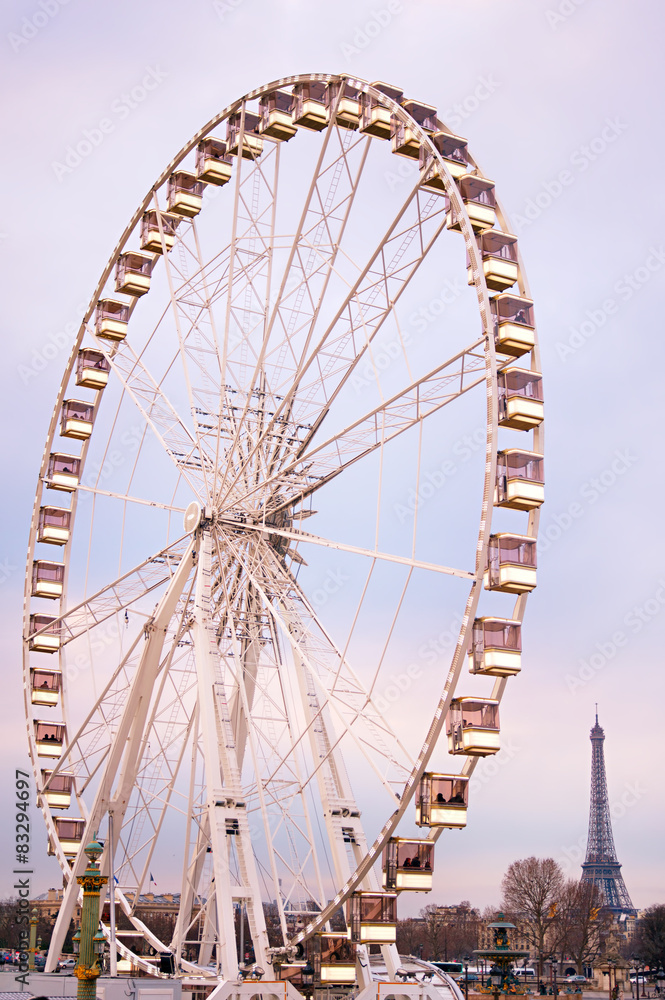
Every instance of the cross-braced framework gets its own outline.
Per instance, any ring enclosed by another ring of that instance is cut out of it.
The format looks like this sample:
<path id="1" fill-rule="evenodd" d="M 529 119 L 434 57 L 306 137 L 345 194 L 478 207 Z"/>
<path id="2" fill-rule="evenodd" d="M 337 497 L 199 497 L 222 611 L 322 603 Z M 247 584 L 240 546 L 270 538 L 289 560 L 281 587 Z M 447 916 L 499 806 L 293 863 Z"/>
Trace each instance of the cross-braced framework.
<path id="1" fill-rule="evenodd" d="M 613 911 L 632 915 L 636 913 L 621 873 L 621 866 L 617 858 L 612 831 L 609 799 L 604 756 L 604 746 L 605 734 L 596 714 L 595 723 L 590 732 L 592 749 L 591 791 L 589 825 L 587 849 L 585 861 L 582 866 L 582 881 L 593 883 L 600 890 L 605 906 Z"/>
<path id="2" fill-rule="evenodd" d="M 132 929 L 114 935 L 117 958 L 159 976 L 151 952 L 172 952 L 179 974 L 236 980 L 242 936 L 251 959 L 264 969 L 304 958 L 315 936 L 344 926 L 343 906 L 354 894 L 381 890 L 380 854 L 393 837 L 411 832 L 418 784 L 433 769 L 468 778 L 484 749 L 466 751 L 457 769 L 444 729 L 454 695 L 498 704 L 514 666 L 526 596 L 535 584 L 534 546 L 542 488 L 542 398 L 532 305 L 518 251 L 493 190 L 465 146 L 426 105 L 406 101 L 396 89 L 340 75 L 284 78 L 247 95 L 216 116 L 173 159 L 134 214 L 99 281 L 62 381 L 41 465 L 28 554 L 24 629 L 26 714 L 38 798 L 66 886 L 48 960 L 53 968 L 76 904 L 84 846 L 95 832 L 105 843 L 101 866 Z M 169 933 L 140 915 L 155 869 L 180 905 Z M 504 659 L 476 663 L 477 629 L 489 620 L 511 633 Z M 370 986 L 365 940 L 357 944 L 359 984 Z M 396 972 L 397 951 L 379 937 L 389 975 Z M 457 635 L 441 656 L 437 637 L 451 622 Z M 431 824 L 420 837 L 433 846 L 447 824 Z M 474 676 L 457 689 L 468 652 Z M 394 154 L 406 169 L 391 173 Z"/>

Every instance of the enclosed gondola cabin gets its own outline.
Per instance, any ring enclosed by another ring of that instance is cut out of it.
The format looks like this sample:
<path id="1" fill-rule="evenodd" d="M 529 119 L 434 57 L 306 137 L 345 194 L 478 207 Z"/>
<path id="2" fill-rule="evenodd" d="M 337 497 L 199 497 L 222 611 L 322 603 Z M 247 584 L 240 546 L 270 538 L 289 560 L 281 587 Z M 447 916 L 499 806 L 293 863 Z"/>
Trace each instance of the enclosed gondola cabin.
<path id="1" fill-rule="evenodd" d="M 222 186 L 230 181 L 232 174 L 232 156 L 228 153 L 225 141 L 210 137 L 201 140 L 198 144 L 196 152 L 196 178 L 207 183 Z"/>
<path id="2" fill-rule="evenodd" d="M 50 653 L 56 652 L 60 649 L 61 641 L 60 625 L 55 617 L 41 614 L 31 614 L 29 620 L 29 633 L 28 646 L 31 651 Z"/>
<path id="3" fill-rule="evenodd" d="M 115 278 L 115 290 L 136 297 L 142 296 L 148 292 L 150 287 L 153 258 L 143 253 L 133 251 L 120 254 L 116 263 Z"/>
<path id="4" fill-rule="evenodd" d="M 479 245 L 481 253 L 483 274 L 488 288 L 497 291 L 503 291 L 515 284 L 519 275 L 517 256 L 517 237 L 497 230 L 487 230 L 479 235 Z M 473 274 L 470 262 L 467 258 L 468 278 L 468 283 L 473 285 Z"/>
<path id="5" fill-rule="evenodd" d="M 94 417 L 94 405 L 78 400 L 71 399 L 63 401 L 61 414 L 60 431 L 61 436 L 77 440 L 87 440 L 92 433 Z"/>
<path id="6" fill-rule="evenodd" d="M 95 315 L 95 334 L 99 337 L 114 342 L 119 342 L 125 339 L 129 320 L 129 309 L 128 305 L 113 299 L 102 299 L 97 304 Z"/>
<path id="7" fill-rule="evenodd" d="M 382 885 L 384 889 L 400 891 L 406 890 L 419 891 L 430 891 L 432 887 L 434 850 L 434 843 L 430 841 L 412 840 L 401 838 L 390 838 L 384 848 L 382 861 L 383 871 Z"/>
<path id="8" fill-rule="evenodd" d="M 495 754 L 500 748 L 499 717 L 499 702 L 492 699 L 479 699 L 472 697 L 462 697 L 451 700 L 447 721 L 448 748 L 451 755 L 484 756 Z"/>
<path id="9" fill-rule="evenodd" d="M 533 300 L 509 293 L 503 293 L 493 297 L 490 301 L 494 322 L 496 350 L 502 354 L 514 357 L 519 357 L 533 349 L 535 342 L 535 327 L 533 313 Z"/>
<path id="10" fill-rule="evenodd" d="M 380 99 L 368 93 L 363 93 L 360 98 L 361 111 L 360 131 L 380 139 L 389 140 L 392 134 L 393 118 L 391 110 L 379 101 Z M 379 81 L 372 84 L 373 88 L 379 91 L 399 104 L 403 98 L 403 91 L 393 86 Z"/>
<path id="11" fill-rule="evenodd" d="M 176 171 L 170 175 L 167 185 L 167 212 L 186 218 L 192 218 L 199 214 L 202 206 L 204 183 L 197 178 L 195 174 L 185 171 Z"/>
<path id="12" fill-rule="evenodd" d="M 453 179 L 458 180 L 468 172 L 468 165 L 467 140 L 448 132 L 438 131 L 431 136 L 431 141 L 444 162 Z M 421 166 L 424 165 L 426 150 L 421 150 Z"/>
<path id="13" fill-rule="evenodd" d="M 542 375 L 538 372 L 511 366 L 498 373 L 497 378 L 499 425 L 518 430 L 531 430 L 542 422 L 544 414 L 542 391 Z"/>
<path id="14" fill-rule="evenodd" d="M 361 115 L 360 96 L 358 91 L 347 83 L 329 85 L 326 92 L 326 103 L 329 122 L 334 114 L 334 123 L 344 128 L 351 129 L 357 129 L 360 124 Z"/>
<path id="15" fill-rule="evenodd" d="M 544 502 L 544 483 L 543 456 L 538 453 L 524 451 L 517 449 L 507 449 L 497 452 L 497 477 L 494 502 L 496 506 L 525 511 L 529 511 L 538 507 Z"/>
<path id="16" fill-rule="evenodd" d="M 481 233 L 492 228 L 496 220 L 496 206 L 495 185 L 491 180 L 471 174 L 467 174 L 458 179 L 458 187 L 465 207 L 474 232 Z M 447 217 L 447 229 L 455 231 L 461 231 L 462 217 L 451 207 Z"/>
<path id="17" fill-rule="evenodd" d="M 182 216 L 150 210 L 144 213 L 141 222 L 140 249 L 159 254 L 172 250 L 175 244 L 178 226 L 182 220 Z"/>
<path id="18" fill-rule="evenodd" d="M 53 809 L 65 809 L 70 808 L 74 774 L 66 772 L 60 772 L 54 776 L 51 770 L 41 770 L 42 784 L 45 788 L 43 794 L 49 807 Z"/>
<path id="19" fill-rule="evenodd" d="M 345 984 L 350 985 L 354 984 L 356 979 L 356 945 L 348 939 L 346 934 L 322 932 L 314 936 L 313 964 L 315 972 L 315 979 L 325 985 Z"/>
<path id="20" fill-rule="evenodd" d="M 422 777 L 416 793 L 416 825 L 426 827 L 460 829 L 466 826 L 468 799 L 468 777 L 461 775 L 438 774 L 426 772 Z"/>
<path id="21" fill-rule="evenodd" d="M 65 568 L 64 564 L 39 559 L 33 561 L 32 580 L 32 596 L 56 599 L 62 595 L 63 589 Z"/>
<path id="22" fill-rule="evenodd" d="M 39 720 L 35 720 L 33 725 L 36 745 L 38 754 L 41 757 L 60 758 L 66 735 L 66 728 L 64 723 L 51 723 Z"/>
<path id="23" fill-rule="evenodd" d="M 61 675 L 60 671 L 46 670 L 39 668 L 32 668 L 30 673 L 31 689 L 31 704 L 48 707 L 53 707 L 57 705 L 59 700 L 61 687 Z"/>
<path id="24" fill-rule="evenodd" d="M 244 114 L 244 130 L 242 144 L 242 158 L 257 159 L 263 151 L 263 139 L 257 134 L 261 122 L 259 115 L 246 110 Z M 239 155 L 241 127 L 243 121 L 241 112 L 237 112 L 229 117 L 227 121 L 227 131 L 226 140 L 228 152 L 235 156 Z"/>
<path id="25" fill-rule="evenodd" d="M 406 124 L 396 118 L 393 123 L 392 140 L 392 152 L 406 157 L 419 159 L 420 153 L 420 140 L 414 128 L 410 123 Z M 403 107 L 423 132 L 429 135 L 437 131 L 436 111 L 434 107 L 411 100 L 402 101 Z"/>
<path id="26" fill-rule="evenodd" d="M 315 131 L 322 131 L 328 125 L 328 116 L 326 106 L 326 84 L 321 82 L 314 82 L 310 83 L 301 83 L 294 86 L 293 91 L 293 100 L 292 123 L 297 126 Z"/>
<path id="27" fill-rule="evenodd" d="M 521 668 L 521 622 L 502 618 L 482 617 L 476 619 L 473 624 L 471 645 L 469 653 L 470 669 L 471 673 L 500 677 L 508 677 L 519 673 Z"/>
<path id="28" fill-rule="evenodd" d="M 72 456 L 61 453 L 51 453 L 49 457 L 46 487 L 50 489 L 72 493 L 78 488 L 80 477 L 81 461 L 79 457 Z"/>
<path id="29" fill-rule="evenodd" d="M 79 350 L 76 366 L 76 385 L 97 390 L 101 390 L 107 385 L 110 371 L 110 364 L 102 352 L 89 348 Z"/>
<path id="30" fill-rule="evenodd" d="M 71 512 L 66 509 L 50 506 L 40 507 L 39 515 L 37 539 L 40 542 L 59 545 L 64 545 L 69 541 L 70 531 Z"/>
<path id="31" fill-rule="evenodd" d="M 360 891 L 352 894 L 347 901 L 347 925 L 350 930 L 350 940 L 357 944 L 394 944 L 396 939 L 397 909 L 396 905 L 397 895 L 393 892 L 372 892 Z"/>
<path id="32" fill-rule="evenodd" d="M 489 536 L 488 567 L 484 575 L 484 587 L 489 590 L 519 595 L 533 590 L 536 586 L 537 564 L 536 540 L 527 536 L 504 533 Z"/>
<path id="33" fill-rule="evenodd" d="M 58 817 L 54 819 L 55 828 L 58 840 L 65 857 L 72 858 L 76 857 L 82 842 L 85 830 L 85 820 L 78 818 Z M 56 852 L 55 847 L 53 843 L 49 840 L 48 854 L 53 856 Z"/>
<path id="34" fill-rule="evenodd" d="M 446 168 L 453 179 L 457 180 L 468 172 L 467 156 L 467 144 L 466 140 L 446 132 L 438 131 L 430 137 L 432 143 L 443 160 Z M 440 194 L 445 194 L 444 171 L 436 158 L 431 163 L 431 151 L 425 147 L 420 148 L 420 165 L 421 171 L 427 170 L 421 186 L 427 190 Z"/>
<path id="35" fill-rule="evenodd" d="M 259 133 L 280 141 L 287 141 L 296 134 L 297 128 L 292 121 L 293 96 L 290 91 L 277 90 L 264 95 L 259 100 L 259 112 L 260 122 L 258 128 Z"/>

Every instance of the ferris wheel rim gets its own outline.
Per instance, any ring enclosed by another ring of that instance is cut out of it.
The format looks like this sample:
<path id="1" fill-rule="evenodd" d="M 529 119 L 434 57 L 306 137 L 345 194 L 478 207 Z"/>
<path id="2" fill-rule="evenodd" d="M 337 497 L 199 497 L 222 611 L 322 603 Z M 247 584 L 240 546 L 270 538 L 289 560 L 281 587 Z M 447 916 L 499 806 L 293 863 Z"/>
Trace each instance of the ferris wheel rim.
<path id="1" fill-rule="evenodd" d="M 300 76 L 283 78 L 249 93 L 229 106 L 200 130 L 180 151 L 167 167 L 139 207 L 112 254 L 82 323 L 63 377 L 48 435 L 42 463 L 42 474 L 55 436 L 57 418 L 78 351 L 97 300 L 112 270 L 113 266 L 135 229 L 142 214 L 148 207 L 152 196 L 196 144 L 248 100 L 252 100 L 273 89 L 301 82 L 317 81 L 328 82 L 348 81 L 359 84 L 366 93 L 372 89 L 370 85 L 343 74 L 335 76 L 305 74 Z M 487 424 L 489 461 L 486 465 L 484 511 L 480 529 L 476 571 L 467 600 L 463 624 L 453 660 L 455 675 L 447 697 L 448 703 L 454 692 L 468 644 L 468 630 L 477 606 L 481 588 L 483 558 L 491 529 L 491 505 L 490 493 L 495 477 L 497 443 L 495 393 L 497 363 L 492 337 L 488 337 L 489 355 L 486 382 L 488 389 L 488 407 L 493 410 Z M 379 839 L 382 846 L 395 828 L 410 802 L 415 789 L 415 769 L 407 786 L 410 790 L 399 809 L 397 819 L 388 821 L 368 856 L 367 870 L 376 859 Z M 482 285 L 481 313 L 486 312 L 485 330 L 489 329 L 489 292 L 471 252 L 474 269 L 474 285 Z M 444 707 L 440 704 L 434 716 L 432 726 L 436 722 L 436 737 L 425 742 L 430 748 L 420 767 L 420 773 L 424 771 L 442 728 L 445 715 Z M 39 484 L 37 493 L 28 558 L 29 569 L 35 547 L 35 516 L 38 511 L 43 484 Z M 433 149 L 442 171 L 447 177 L 451 196 L 457 197 L 456 185 L 440 155 Z M 303 930 L 301 934 L 293 938 L 293 943 L 303 940 L 317 929 L 324 921 L 323 917 Z M 537 528 L 538 510 L 530 513 L 527 534 L 534 538 Z M 339 905 L 362 879 L 361 873 L 347 890 L 336 896 L 332 903 Z M 528 294 L 524 269 L 520 266 L 520 292 Z M 517 599 L 515 617 L 521 617 L 526 596 Z M 469 233 L 473 231 L 463 203 L 458 199 L 460 212 L 464 214 Z M 505 679 L 496 684 L 499 699 L 505 687 Z M 29 581 L 26 573 L 26 608 L 29 607 Z M 466 773 L 472 773 L 476 760 L 471 758 Z M 537 340 L 532 357 L 532 366 L 537 360 Z M 87 445 L 85 441 L 82 450 L 82 460 L 84 464 Z M 506 219 L 498 205 L 499 219 Z M 26 703 L 26 718 L 30 718 L 30 709 Z M 32 758 L 36 769 L 38 760 L 35 753 Z M 72 510 L 74 514 L 76 498 L 72 499 Z M 423 143 L 429 143 L 428 137 L 424 134 Z M 32 753 L 33 736 L 29 729 Z M 471 236 L 469 241 L 475 245 L 475 241 Z M 63 716 L 66 709 L 63 700 Z M 476 165 L 470 156 L 469 162 Z"/>

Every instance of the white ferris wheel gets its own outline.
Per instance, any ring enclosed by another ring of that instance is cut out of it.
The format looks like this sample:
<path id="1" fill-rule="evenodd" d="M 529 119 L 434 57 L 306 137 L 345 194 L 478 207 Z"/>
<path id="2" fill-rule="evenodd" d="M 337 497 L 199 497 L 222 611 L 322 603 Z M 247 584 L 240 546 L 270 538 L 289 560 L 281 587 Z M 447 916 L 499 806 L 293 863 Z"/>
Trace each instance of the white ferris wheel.
<path id="1" fill-rule="evenodd" d="M 469 778 L 479 758 L 499 751 L 499 706 L 508 678 L 520 671 L 521 626 L 527 593 L 535 587 L 538 509 L 543 500 L 543 406 L 533 308 L 517 246 L 490 180 L 432 107 L 406 98 L 398 88 L 344 76 L 307 75 L 277 80 L 237 100 L 202 128 L 169 163 L 132 217 L 100 277 L 63 376 L 42 457 L 30 536 L 25 594 L 24 657 L 27 727 L 39 803 L 66 886 L 46 968 L 54 967 L 77 902 L 85 847 L 96 831 L 105 846 L 101 864 L 132 930 L 115 935 L 118 956 L 158 975 L 152 953 L 172 953 L 177 974 L 238 979 L 240 927 L 251 963 L 293 982 L 310 959 L 321 983 L 368 983 L 367 948 L 377 944 L 394 979 L 397 895 L 431 888 L 438 837 L 466 824 Z M 138 907 L 156 872 L 179 906 L 171 939 L 161 940 L 142 919 Z"/>

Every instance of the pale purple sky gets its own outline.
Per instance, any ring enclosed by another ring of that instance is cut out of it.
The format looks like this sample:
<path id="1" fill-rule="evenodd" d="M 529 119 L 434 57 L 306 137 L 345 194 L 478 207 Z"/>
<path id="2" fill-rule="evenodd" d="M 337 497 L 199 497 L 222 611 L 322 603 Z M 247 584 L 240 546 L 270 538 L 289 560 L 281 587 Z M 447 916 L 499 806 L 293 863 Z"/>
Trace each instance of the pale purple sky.
<path id="1" fill-rule="evenodd" d="M 71 340 L 64 332 L 92 291 L 122 229 L 151 183 L 186 140 L 221 107 L 264 82 L 292 73 L 348 71 L 368 80 L 386 80 L 439 109 L 440 116 L 463 136 L 496 187 L 518 235 L 536 308 L 545 379 L 547 502 L 543 510 L 538 588 L 528 605 L 524 628 L 523 671 L 501 706 L 505 751 L 477 771 L 478 787 L 468 829 L 440 840 L 433 901 L 450 904 L 467 897 L 477 907 L 498 901 L 501 875 L 512 860 L 530 855 L 555 857 L 577 876 L 588 816 L 590 743 L 595 701 L 604 727 L 616 846 L 632 901 L 640 908 L 665 899 L 662 847 L 665 804 L 662 778 L 665 569 L 662 522 L 663 343 L 661 309 L 665 255 L 663 232 L 662 5 L 653 0 L 500 0 L 317 3 L 305 0 L 206 0 L 100 4 L 25 1 L 5 4 L 0 15 L 3 202 L 0 232 L 3 302 L 6 498 L 0 572 L 2 591 L 2 787 L 6 806 L 0 841 L 4 857 L 11 843 L 13 770 L 26 762 L 20 663 L 23 568 L 34 488 L 48 423 Z M 65 171 L 67 150 L 104 118 L 113 123 L 101 143 L 78 164 Z M 39 862 L 33 891 L 60 883 L 53 860 Z M 8 862 L 0 873 L 0 893 L 8 893 L 13 881 Z M 148 80 L 140 103 L 125 96 Z M 35 810 L 33 844 L 45 839 Z M 412 897 L 402 914 L 431 900 Z"/>

